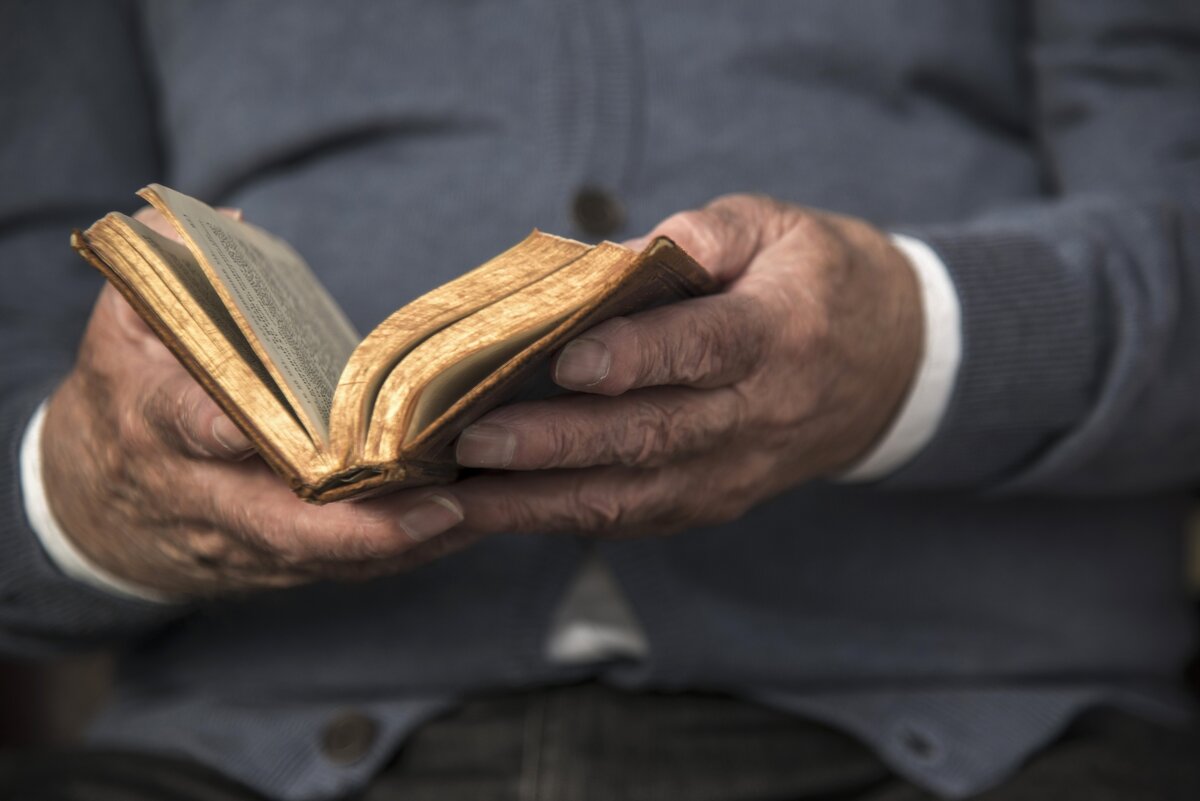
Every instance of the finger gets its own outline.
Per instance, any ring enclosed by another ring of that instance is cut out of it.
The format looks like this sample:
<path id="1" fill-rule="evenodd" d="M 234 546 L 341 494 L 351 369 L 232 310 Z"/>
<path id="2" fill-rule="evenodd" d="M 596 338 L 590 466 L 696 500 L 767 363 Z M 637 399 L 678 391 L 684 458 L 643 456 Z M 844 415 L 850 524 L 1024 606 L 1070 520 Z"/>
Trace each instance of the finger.
<path id="1" fill-rule="evenodd" d="M 233 535 L 248 538 L 287 563 L 299 567 L 397 557 L 454 529 L 463 519 L 463 508 L 447 488 L 418 488 L 375 499 L 318 506 L 301 501 L 265 464 L 256 460 L 211 469 L 204 474 L 204 490 L 210 500 L 202 514 L 219 523 Z M 438 545 L 426 550 L 438 551 Z"/>
<path id="2" fill-rule="evenodd" d="M 663 520 L 674 494 L 667 489 L 663 470 L 647 471 L 621 467 L 598 467 L 580 470 L 540 471 L 525 473 L 505 473 L 476 477 L 460 483 L 457 492 L 464 506 L 469 528 L 483 528 L 494 533 L 547 534 L 631 534 L 646 531 L 654 521 Z"/>
<path id="3" fill-rule="evenodd" d="M 96 311 L 102 320 L 111 320 L 126 337 L 140 344 L 153 343 L 166 350 L 145 321 L 137 313 L 116 288 L 105 282 L 97 299 Z"/>
<path id="4" fill-rule="evenodd" d="M 767 314 L 756 299 L 745 294 L 728 293 L 676 303 L 634 315 L 607 320 L 568 344 L 554 360 L 554 380 L 561 386 L 573 390 L 614 396 L 638 387 L 672 385 L 715 387 L 731 384 L 747 376 L 763 357 L 769 333 Z"/>
<path id="5" fill-rule="evenodd" d="M 728 282 L 742 274 L 773 229 L 770 216 L 779 212 L 779 204 L 767 198 L 749 195 L 727 195 L 716 199 L 701 209 L 684 211 L 667 218 L 654 228 L 647 237 L 631 241 L 630 246 L 643 246 L 655 236 L 666 236 L 674 241 L 721 282 Z"/>
<path id="6" fill-rule="evenodd" d="M 728 520 L 745 511 L 755 494 L 738 476 L 728 481 L 729 491 L 718 485 L 718 478 L 730 479 L 722 473 L 720 460 L 707 459 L 677 463 L 649 470 L 619 466 L 486 474 L 456 483 L 455 492 L 465 511 L 464 530 L 488 533 L 628 535 L 667 533 Z M 757 475 L 757 471 L 747 471 L 746 476 Z"/>
<path id="7" fill-rule="evenodd" d="M 182 372 L 160 384 L 147 401 L 144 410 L 147 421 L 163 439 L 184 453 L 196 457 L 237 461 L 245 458 L 253 452 L 253 444 L 192 377 Z"/>
<path id="8" fill-rule="evenodd" d="M 742 397 L 732 389 L 702 390 L 670 387 L 645 389 L 615 399 L 583 395 L 513 405 L 496 410 L 463 431 L 456 444 L 456 459 L 463 466 L 520 470 L 555 468 L 577 468 L 614 464 L 650 467 L 716 448 L 740 428 L 742 417 Z"/>

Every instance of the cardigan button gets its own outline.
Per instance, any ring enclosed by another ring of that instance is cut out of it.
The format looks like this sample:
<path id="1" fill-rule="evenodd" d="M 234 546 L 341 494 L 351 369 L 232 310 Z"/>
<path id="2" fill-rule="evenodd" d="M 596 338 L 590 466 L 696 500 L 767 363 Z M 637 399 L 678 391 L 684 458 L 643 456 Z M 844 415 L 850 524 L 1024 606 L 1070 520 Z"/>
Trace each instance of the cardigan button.
<path id="1" fill-rule="evenodd" d="M 895 736 L 902 751 L 913 759 L 926 764 L 934 764 L 941 761 L 944 756 L 944 752 L 935 736 L 928 730 L 921 726 L 917 726 L 910 722 L 902 722 L 895 732 Z"/>
<path id="2" fill-rule="evenodd" d="M 624 211 L 620 203 L 611 193 L 596 187 L 585 187 L 578 191 L 572 203 L 572 216 L 577 227 L 587 236 L 597 238 L 609 237 L 618 231 L 624 221 Z"/>
<path id="3" fill-rule="evenodd" d="M 328 760 L 338 765 L 346 766 L 359 761 L 369 753 L 378 736 L 378 725 L 375 720 L 363 713 L 351 710 L 343 712 L 331 720 L 323 730 L 320 745 L 321 752 Z"/>

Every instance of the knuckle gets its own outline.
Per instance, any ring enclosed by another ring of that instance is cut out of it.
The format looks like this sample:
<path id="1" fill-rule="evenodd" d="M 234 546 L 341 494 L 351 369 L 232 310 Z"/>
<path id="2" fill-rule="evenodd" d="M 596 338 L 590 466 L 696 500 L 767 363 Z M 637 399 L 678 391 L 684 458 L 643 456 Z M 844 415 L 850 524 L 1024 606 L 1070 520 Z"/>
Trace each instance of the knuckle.
<path id="1" fill-rule="evenodd" d="M 665 220 L 661 227 L 664 233 L 677 241 L 679 245 L 702 264 L 714 258 L 719 254 L 721 244 L 713 219 L 716 213 L 709 209 L 678 212 Z"/>
<path id="2" fill-rule="evenodd" d="M 177 396 L 174 411 L 174 418 L 179 437 L 193 451 L 208 454 L 214 449 L 206 443 L 212 436 L 203 429 L 207 421 L 210 426 L 215 407 L 213 402 L 200 386 L 190 381 Z"/>
<path id="3" fill-rule="evenodd" d="M 764 407 L 769 412 L 778 406 L 786 405 L 779 403 L 762 403 L 754 386 L 738 385 L 724 389 L 724 409 L 727 437 L 731 438 L 756 429 L 760 422 L 760 407 Z"/>
<path id="4" fill-rule="evenodd" d="M 146 449 L 156 444 L 159 438 L 151 421 L 157 419 L 158 413 L 156 407 L 162 402 L 158 396 L 152 396 L 143 407 L 132 403 L 121 403 L 116 410 L 116 423 L 115 428 L 118 440 L 130 449 Z"/>
<path id="5" fill-rule="evenodd" d="M 673 341 L 673 353 L 674 371 L 682 383 L 700 383 L 710 376 L 723 373 L 731 359 L 728 342 L 728 332 L 721 315 L 709 305 L 686 317 L 684 336 Z"/>
<path id="6" fill-rule="evenodd" d="M 638 320 L 630 319 L 619 331 L 622 340 L 618 345 L 622 352 L 633 354 L 633 359 L 622 364 L 614 372 L 612 384 L 614 390 L 625 391 L 654 382 L 661 373 L 666 361 L 659 342 L 648 336 L 645 325 Z M 627 366 L 631 369 L 619 369 Z"/>
<path id="7" fill-rule="evenodd" d="M 143 424 L 148 439 L 141 441 L 143 445 L 167 446 L 197 454 L 206 454 L 210 452 L 202 427 L 210 401 L 204 391 L 188 377 L 182 376 L 177 380 L 168 381 L 156 389 L 142 408 Z"/>
<path id="8" fill-rule="evenodd" d="M 535 509 L 536 501 L 531 501 L 519 492 L 498 492 L 489 496 L 484 504 L 473 509 L 468 509 L 466 520 L 475 531 L 522 533 L 538 533 L 552 529 L 548 516 L 553 513 L 547 508 L 540 507 Z M 443 537 L 436 537 L 423 543 L 419 546 L 423 549 Z"/>
<path id="9" fill-rule="evenodd" d="M 619 395 L 653 380 L 661 360 L 657 343 L 647 335 L 646 326 L 636 318 L 619 318 L 605 334 L 605 339 L 612 355 L 612 360 L 608 375 L 597 388 L 603 394 L 612 396 Z M 609 321 L 606 326 L 615 321 Z"/>
<path id="10" fill-rule="evenodd" d="M 195 384 L 185 387 L 177 396 L 176 405 L 177 419 L 181 428 L 187 433 L 192 433 L 196 432 L 209 402 L 208 396 Z"/>
<path id="11" fill-rule="evenodd" d="M 172 441 L 194 452 L 206 450 L 197 434 L 198 430 L 197 408 L 195 403 L 182 394 L 174 400 L 172 418 Z"/>
<path id="12" fill-rule="evenodd" d="M 496 500 L 496 517 L 507 522 L 506 527 L 516 532 L 531 533 L 540 532 L 549 528 L 544 518 L 534 513 L 529 505 L 511 498 L 505 498 Z"/>
<path id="13" fill-rule="evenodd" d="M 629 519 L 628 509 L 622 498 L 610 490 L 585 484 L 579 487 L 574 494 L 572 506 L 574 513 L 574 523 L 584 532 L 601 533 L 618 528 Z"/>
<path id="14" fill-rule="evenodd" d="M 677 408 L 658 403 L 650 399 L 642 398 L 632 407 L 630 424 L 615 445 L 615 461 L 625 466 L 653 467 L 666 463 L 682 446 L 694 438 L 693 425 L 688 415 L 681 414 Z"/>
<path id="15" fill-rule="evenodd" d="M 130 453 L 120 442 L 106 440 L 95 449 L 94 464 L 101 480 L 107 484 L 107 491 L 111 496 L 115 504 L 123 504 L 126 511 L 135 518 L 145 516 L 143 484 L 147 472 L 138 469 Z"/>
<path id="16" fill-rule="evenodd" d="M 234 542 L 218 527 L 205 524 L 188 523 L 175 525 L 179 531 L 173 543 L 177 558 L 187 558 L 193 562 L 218 568 L 223 566 L 246 567 L 253 563 L 257 555 L 252 550 Z"/>
<path id="17" fill-rule="evenodd" d="M 555 423 L 546 423 L 539 432 L 539 438 L 541 438 L 545 456 L 544 463 L 546 467 L 559 467 L 571 463 L 577 438 L 574 431 L 568 430 L 565 426 Z"/>
<path id="18" fill-rule="evenodd" d="M 626 375 L 618 375 L 618 381 L 623 391 L 672 383 L 672 343 L 647 336 L 643 327 L 639 325 L 630 334 L 637 343 L 634 351 L 639 355 L 633 369 Z"/>
<path id="19" fill-rule="evenodd" d="M 664 469 L 649 469 L 612 474 L 617 480 L 607 481 L 581 482 L 572 498 L 575 520 L 584 532 L 605 535 L 623 535 L 644 531 L 661 531 L 664 527 L 661 521 L 669 519 L 671 513 L 680 503 L 678 488 L 672 481 L 672 471 Z"/>

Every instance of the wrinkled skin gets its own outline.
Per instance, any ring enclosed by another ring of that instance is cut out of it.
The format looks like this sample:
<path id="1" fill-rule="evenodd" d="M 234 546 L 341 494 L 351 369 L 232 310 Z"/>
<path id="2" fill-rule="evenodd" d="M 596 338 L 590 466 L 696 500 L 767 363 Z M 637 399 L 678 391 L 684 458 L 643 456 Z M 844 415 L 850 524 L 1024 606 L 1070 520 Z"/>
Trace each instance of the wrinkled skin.
<path id="1" fill-rule="evenodd" d="M 922 323 L 919 290 L 912 269 L 883 233 L 863 222 L 792 206 L 763 197 L 735 195 L 669 218 L 651 233 L 671 236 L 723 283 L 722 293 L 604 322 L 568 345 L 554 363 L 555 380 L 575 394 L 495 409 L 466 431 L 457 444 L 460 464 L 494 469 L 448 486 L 404 491 L 384 498 L 318 507 L 300 502 L 252 452 L 249 443 L 111 287 L 102 292 L 82 342 L 76 367 L 50 399 L 43 442 L 44 472 L 51 507 L 64 531 L 92 562 L 116 576 L 174 598 L 197 597 L 332 578 L 364 578 L 402 570 L 448 553 L 495 532 L 576 533 L 610 536 L 661 534 L 734 519 L 759 502 L 811 479 L 836 474 L 863 456 L 883 433 L 903 401 L 921 355 Z M 170 228 L 150 211 L 141 218 L 165 234 Z"/>
<path id="2" fill-rule="evenodd" d="M 816 212 L 758 196 L 734 195 L 667 219 L 651 234 L 671 236 L 724 284 L 722 293 L 607 321 L 581 336 L 560 354 L 554 371 L 559 384 L 582 394 L 495 409 L 459 438 L 459 463 L 506 468 L 508 474 L 469 480 L 452 489 L 470 520 L 489 519 L 496 530 L 584 532 L 618 535 L 661 533 L 733 520 L 757 503 L 811 479 L 838 474 L 867 453 L 896 414 L 913 379 L 922 348 L 923 320 L 918 284 L 911 266 L 885 235 L 862 221 Z"/>
<path id="3" fill-rule="evenodd" d="M 74 369 L 50 399 L 43 437 L 43 468 L 50 506 L 64 531 L 92 562 L 115 576 L 172 598 L 207 596 L 248 589 L 291 585 L 326 578 L 363 578 L 400 570 L 449 552 L 478 536 L 464 531 L 423 542 L 418 525 L 424 518 L 426 531 L 461 521 L 461 508 L 427 500 L 428 492 L 414 491 L 371 501 L 314 506 L 300 501 L 254 453 L 249 442 L 111 286 L 103 288 L 82 341 Z M 165 235 L 176 235 L 156 212 L 144 210 L 137 217 Z"/>

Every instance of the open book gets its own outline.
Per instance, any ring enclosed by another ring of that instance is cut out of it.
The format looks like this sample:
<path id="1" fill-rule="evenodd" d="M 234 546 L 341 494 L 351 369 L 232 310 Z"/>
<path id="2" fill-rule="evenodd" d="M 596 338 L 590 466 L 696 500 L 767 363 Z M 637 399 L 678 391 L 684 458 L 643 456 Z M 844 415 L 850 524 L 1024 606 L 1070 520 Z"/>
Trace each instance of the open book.
<path id="1" fill-rule="evenodd" d="M 641 254 L 608 242 L 593 246 L 537 232 L 479 267 L 403 306 L 362 340 L 301 257 L 284 242 L 254 226 L 222 215 L 194 198 L 155 183 L 138 193 L 174 225 L 184 244 L 167 239 L 132 218 L 113 212 L 72 237 L 72 247 L 106 276 L 255 445 L 264 458 L 302 498 L 322 503 L 397 487 L 451 481 L 457 475 L 450 445 L 464 427 L 505 400 L 550 395 L 545 360 L 568 340 L 604 319 L 715 290 L 713 279 L 668 238 L 655 239 Z"/>

